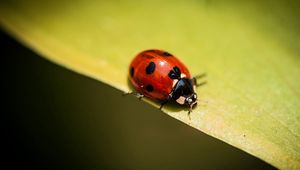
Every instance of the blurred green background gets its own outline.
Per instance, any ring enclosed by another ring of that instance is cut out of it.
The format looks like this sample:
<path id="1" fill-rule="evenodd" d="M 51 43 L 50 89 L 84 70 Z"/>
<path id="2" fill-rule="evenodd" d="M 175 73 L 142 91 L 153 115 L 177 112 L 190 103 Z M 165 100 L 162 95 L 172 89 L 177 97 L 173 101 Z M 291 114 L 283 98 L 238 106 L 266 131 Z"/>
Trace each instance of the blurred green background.
<path id="1" fill-rule="evenodd" d="M 1 31 L 0 36 L 4 88 L 2 88 L 4 106 L 1 111 L 4 116 L 4 125 L 5 157 L 4 161 L 9 169 L 21 168 L 26 169 L 178 169 L 275 169 L 275 168 L 252 156 L 242 151 L 209 136 L 170 117 L 146 103 L 140 101 L 132 96 L 123 97 L 122 92 L 96 81 L 77 74 L 47 61 L 13 40 Z"/>

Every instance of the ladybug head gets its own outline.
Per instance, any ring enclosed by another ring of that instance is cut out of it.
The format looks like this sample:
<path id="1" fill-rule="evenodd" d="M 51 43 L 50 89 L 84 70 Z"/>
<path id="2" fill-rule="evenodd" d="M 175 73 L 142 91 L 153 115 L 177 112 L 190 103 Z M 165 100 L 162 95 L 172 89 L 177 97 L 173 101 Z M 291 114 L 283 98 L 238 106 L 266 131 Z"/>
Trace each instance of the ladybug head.
<path id="1" fill-rule="evenodd" d="M 197 104 L 197 97 L 196 93 L 192 93 L 192 94 L 181 96 L 176 100 L 176 102 L 182 105 L 186 105 L 189 106 L 189 112 L 191 112 L 193 107 Z"/>
<path id="2" fill-rule="evenodd" d="M 178 81 L 174 87 L 173 90 L 171 94 L 172 99 L 176 101 L 178 103 L 182 105 L 186 105 L 189 106 L 189 113 L 192 109 L 194 105 L 195 106 L 197 103 L 197 95 L 194 90 L 194 86 L 195 86 L 190 79 L 182 78 L 178 80 Z"/>

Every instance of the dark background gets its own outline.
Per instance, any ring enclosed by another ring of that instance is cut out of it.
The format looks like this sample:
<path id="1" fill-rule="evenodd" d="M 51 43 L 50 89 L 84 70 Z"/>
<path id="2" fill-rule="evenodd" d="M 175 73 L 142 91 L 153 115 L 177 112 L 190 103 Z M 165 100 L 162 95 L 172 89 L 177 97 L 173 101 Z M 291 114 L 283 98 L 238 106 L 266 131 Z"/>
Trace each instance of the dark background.
<path id="1" fill-rule="evenodd" d="M 131 96 L 122 97 L 122 92 L 102 83 L 80 75 L 52 63 L 40 57 L 30 50 L 24 47 L 0 30 L 0 35 L 3 81 L 4 85 L 1 94 L 3 103 L 2 110 L 4 130 L 4 145 L 3 160 L 2 169 L 13 169 L 17 168 L 28 169 L 275 169 L 275 168 L 248 154 L 192 128 L 168 116 L 157 109 Z"/>

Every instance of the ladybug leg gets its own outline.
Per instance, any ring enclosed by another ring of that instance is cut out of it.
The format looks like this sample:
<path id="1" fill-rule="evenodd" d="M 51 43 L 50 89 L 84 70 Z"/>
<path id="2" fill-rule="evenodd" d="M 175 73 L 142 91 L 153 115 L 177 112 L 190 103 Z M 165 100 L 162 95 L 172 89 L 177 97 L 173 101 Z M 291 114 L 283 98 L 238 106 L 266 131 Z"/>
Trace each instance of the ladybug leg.
<path id="1" fill-rule="evenodd" d="M 130 92 L 126 93 L 123 93 L 123 96 L 129 95 L 133 95 L 136 96 L 140 101 L 144 96 L 144 95 L 137 92 Z"/>
<path id="2" fill-rule="evenodd" d="M 188 111 L 188 116 L 190 121 L 191 119 L 190 113 L 191 113 L 193 109 L 191 108 L 194 106 L 189 106 Z"/>
<path id="3" fill-rule="evenodd" d="M 206 82 L 208 81 L 204 81 L 200 83 L 195 83 L 195 84 L 197 87 L 202 86 L 208 83 Z"/>
<path id="4" fill-rule="evenodd" d="M 206 76 L 206 73 L 201 73 L 203 74 L 199 74 L 193 77 L 193 78 L 197 79 L 202 78 Z"/>
<path id="5" fill-rule="evenodd" d="M 161 110 L 165 104 L 169 102 L 167 99 L 165 102 L 164 100 L 161 104 L 159 109 Z"/>
<path id="6" fill-rule="evenodd" d="M 190 114 L 192 111 L 192 107 L 190 105 L 188 112 L 188 116 L 190 116 Z"/>
<path id="7" fill-rule="evenodd" d="M 135 94 L 135 95 L 140 101 L 144 96 L 144 95 L 139 93 Z"/>
<path id="8" fill-rule="evenodd" d="M 206 76 L 206 73 L 202 73 L 204 74 L 197 75 L 193 77 L 192 78 L 193 83 L 198 87 L 199 86 L 205 85 L 207 82 L 206 81 L 200 82 L 202 83 L 197 83 L 197 79 L 198 79 L 202 78 Z"/>

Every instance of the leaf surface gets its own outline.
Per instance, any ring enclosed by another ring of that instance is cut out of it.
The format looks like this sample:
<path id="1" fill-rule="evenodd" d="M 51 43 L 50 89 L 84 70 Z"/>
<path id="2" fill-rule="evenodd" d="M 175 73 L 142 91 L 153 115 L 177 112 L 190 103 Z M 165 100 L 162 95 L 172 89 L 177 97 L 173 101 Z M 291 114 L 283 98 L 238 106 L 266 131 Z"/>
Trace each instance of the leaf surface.
<path id="1" fill-rule="evenodd" d="M 207 0 L 199 1 L 113 1 L 105 2 L 88 0 L 82 1 L 69 1 L 63 0 L 58 2 L 46 0 L 39 1 L 31 0 L 26 1 L 16 0 L 0 3 L 0 19 L 2 27 L 15 37 L 44 57 L 58 64 L 77 72 L 101 81 L 125 92 L 130 91 L 128 80 L 128 66 L 132 58 L 140 51 L 151 48 L 164 49 L 178 56 L 189 68 L 194 75 L 204 72 L 208 74 L 206 78 L 208 84 L 196 90 L 201 102 L 188 117 L 187 109 L 174 105 L 166 105 L 163 111 L 173 117 L 193 127 L 256 156 L 269 163 L 281 169 L 300 169 L 300 38 L 300 19 L 299 4 L 291 1 L 228 1 L 224 2 Z M 157 107 L 158 103 L 146 100 Z"/>

